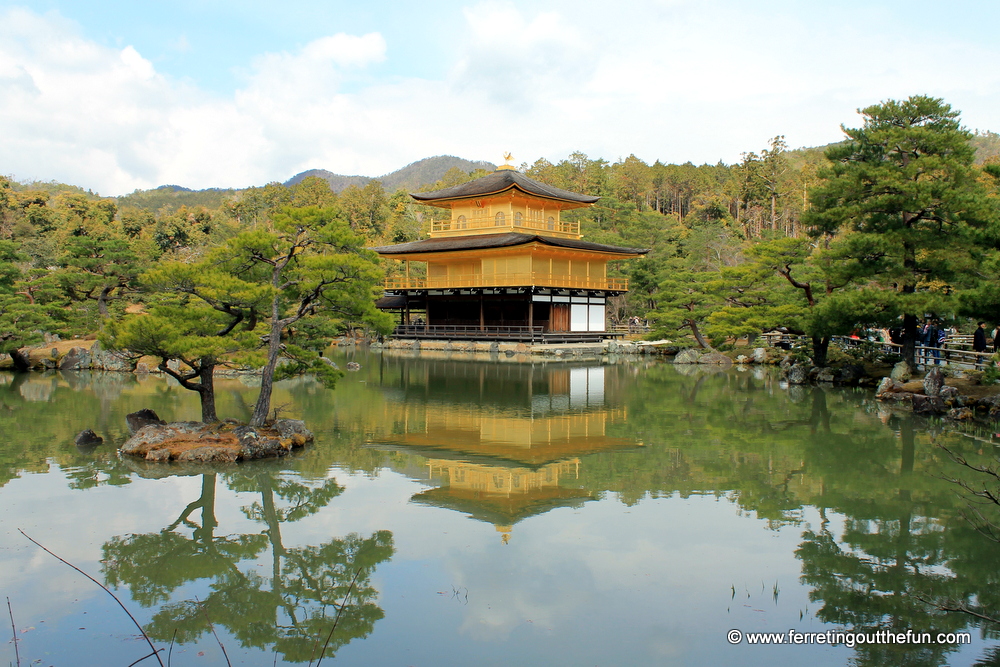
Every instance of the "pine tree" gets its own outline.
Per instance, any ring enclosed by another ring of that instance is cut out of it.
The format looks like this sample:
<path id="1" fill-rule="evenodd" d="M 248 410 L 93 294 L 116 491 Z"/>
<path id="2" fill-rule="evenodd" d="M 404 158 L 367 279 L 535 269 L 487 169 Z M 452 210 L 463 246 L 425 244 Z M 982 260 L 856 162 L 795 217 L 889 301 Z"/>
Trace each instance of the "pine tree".
<path id="1" fill-rule="evenodd" d="M 813 226 L 816 237 L 846 235 L 843 258 L 854 263 L 856 279 L 883 290 L 888 307 L 903 313 L 904 337 L 904 359 L 913 364 L 918 315 L 954 306 L 954 296 L 981 260 L 985 242 L 996 236 L 989 223 L 997 218 L 972 165 L 974 150 L 970 144 L 971 134 L 960 125 L 958 112 L 938 98 L 915 96 L 903 101 L 892 100 L 860 110 L 865 122 L 861 128 L 843 128 L 848 140 L 829 149 L 826 154 L 832 165 L 820 174 L 827 180 L 814 191 L 806 223 Z"/>
<path id="2" fill-rule="evenodd" d="M 363 323 L 383 332 L 391 329 L 391 317 L 375 308 L 375 299 L 381 291 L 382 274 L 376 254 L 363 248 L 363 239 L 351 230 L 336 209 L 311 206 L 300 208 L 281 208 L 272 218 L 271 229 L 243 232 L 226 243 L 213 257 L 217 267 L 234 278 L 250 285 L 262 285 L 269 289 L 267 310 L 261 315 L 268 319 L 267 348 L 260 394 L 250 421 L 251 426 L 261 426 L 267 418 L 274 380 L 290 373 L 310 371 L 332 381 L 336 375 L 314 351 L 282 341 L 292 326 L 304 319 Z M 279 373 L 277 364 L 281 355 L 290 361 Z M 314 327 L 313 331 L 330 331 L 332 326 Z M 312 341 L 312 347 L 325 346 L 319 341 Z"/>
<path id="3" fill-rule="evenodd" d="M 22 371 L 29 370 L 29 360 L 20 348 L 42 341 L 43 331 L 53 331 L 59 327 L 53 314 L 61 311 L 51 307 L 50 300 L 52 289 L 45 290 L 44 294 L 35 292 L 21 268 L 28 258 L 17 250 L 16 243 L 0 240 L 0 354 L 9 354 L 16 369 Z"/>
<path id="4" fill-rule="evenodd" d="M 143 289 L 150 295 L 147 311 L 109 322 L 101 340 L 113 349 L 122 349 L 159 358 L 158 368 L 175 379 L 183 388 L 198 392 L 203 423 L 218 422 L 215 401 L 214 374 L 216 367 L 236 364 L 259 366 L 263 360 L 259 353 L 260 333 L 256 330 L 267 308 L 270 292 L 266 286 L 248 284 L 219 270 L 213 257 L 197 263 L 165 262 L 142 276 Z"/>

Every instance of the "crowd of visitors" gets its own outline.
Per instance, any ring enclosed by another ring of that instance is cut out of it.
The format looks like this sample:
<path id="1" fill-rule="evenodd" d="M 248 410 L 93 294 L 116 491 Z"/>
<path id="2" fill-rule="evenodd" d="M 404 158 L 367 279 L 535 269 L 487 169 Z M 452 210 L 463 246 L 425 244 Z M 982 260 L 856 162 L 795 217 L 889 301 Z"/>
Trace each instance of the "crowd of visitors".
<path id="1" fill-rule="evenodd" d="M 960 335 L 957 328 L 944 326 L 937 318 L 927 318 L 918 328 L 917 346 L 925 349 L 917 354 L 930 362 L 938 364 L 944 349 L 952 347 L 956 337 Z M 987 330 L 987 323 L 979 321 L 972 338 L 972 351 L 983 354 L 1000 352 L 1000 325 Z M 877 337 L 869 337 L 870 340 L 878 340 L 899 345 L 903 344 L 903 331 L 901 326 L 878 330 Z M 967 339 L 961 337 L 961 345 L 967 345 Z"/>

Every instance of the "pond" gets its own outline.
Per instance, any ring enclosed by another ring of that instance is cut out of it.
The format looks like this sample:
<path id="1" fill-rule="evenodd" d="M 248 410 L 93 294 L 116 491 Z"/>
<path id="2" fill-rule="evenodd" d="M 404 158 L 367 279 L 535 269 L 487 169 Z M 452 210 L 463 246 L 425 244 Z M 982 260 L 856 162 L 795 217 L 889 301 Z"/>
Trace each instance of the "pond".
<path id="1" fill-rule="evenodd" d="M 635 359 L 569 360 L 357 351 L 334 358 L 362 364 L 330 392 L 308 378 L 278 383 L 273 406 L 282 416 L 303 418 L 316 434 L 315 444 L 284 460 L 204 468 L 119 459 L 114 449 L 127 438 L 124 415 L 147 406 L 170 420 L 198 419 L 197 397 L 160 377 L 78 373 L 0 374 L 0 568 L 3 594 L 18 642 L 0 643 L 0 662 L 25 665 L 130 665 L 151 649 L 110 595 L 27 540 L 29 536 L 113 590 L 173 666 L 313 664 L 328 639 L 324 663 L 348 665 L 772 665 L 998 664 L 997 626 L 982 627 L 972 615 L 937 608 L 958 605 L 1000 614 L 1000 547 L 968 522 L 968 499 L 950 477 L 983 484 L 939 445 L 979 463 L 995 454 L 991 433 L 958 433 L 875 404 L 869 390 L 786 387 L 767 369 L 710 370 Z M 969 643 L 750 645 L 747 633 L 824 631 L 969 633 Z M 248 418 L 257 390 L 252 379 L 229 379 L 218 382 L 219 416 Z M 75 433 L 90 427 L 107 443 L 83 452 L 72 443 Z M 733 629 L 745 634 L 737 645 L 726 640 Z"/>

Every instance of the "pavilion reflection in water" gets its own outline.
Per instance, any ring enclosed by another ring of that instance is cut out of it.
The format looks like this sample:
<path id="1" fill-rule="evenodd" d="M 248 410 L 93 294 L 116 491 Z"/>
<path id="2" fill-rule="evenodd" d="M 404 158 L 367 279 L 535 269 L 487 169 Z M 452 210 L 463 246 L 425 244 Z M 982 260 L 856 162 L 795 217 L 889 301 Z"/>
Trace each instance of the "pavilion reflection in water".
<path id="1" fill-rule="evenodd" d="M 566 363 L 546 364 L 492 364 L 452 362 L 417 365 L 414 371 L 401 379 L 399 391 L 387 404 L 387 424 L 391 422 L 393 434 L 382 436 L 374 446 L 426 456 L 426 480 L 441 485 L 413 496 L 413 502 L 452 509 L 494 525 L 506 542 L 515 523 L 558 507 L 577 506 L 595 497 L 577 483 L 583 455 L 640 446 L 633 440 L 608 436 L 608 426 L 625 418 L 624 408 L 614 406 L 608 394 L 608 367 L 597 364 L 571 366 Z M 490 386 L 489 396 L 497 396 L 496 386 L 503 386 L 502 399 L 485 404 L 478 388 Z M 455 368 L 458 364 L 463 372 L 456 381 Z"/>

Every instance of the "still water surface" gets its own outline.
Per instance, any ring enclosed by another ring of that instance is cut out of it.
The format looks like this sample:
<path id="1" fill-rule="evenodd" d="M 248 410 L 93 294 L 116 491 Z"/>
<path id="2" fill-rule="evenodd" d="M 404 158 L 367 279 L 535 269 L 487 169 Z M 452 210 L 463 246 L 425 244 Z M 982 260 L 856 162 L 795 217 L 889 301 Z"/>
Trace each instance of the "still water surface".
<path id="1" fill-rule="evenodd" d="M 171 420 L 198 419 L 197 398 L 162 378 L 88 373 L 0 375 L 0 593 L 10 600 L 22 665 L 128 665 L 150 651 L 128 619 L 106 593 L 23 538 L 18 528 L 113 589 L 147 630 L 175 666 L 226 664 L 220 642 L 233 665 L 307 664 L 329 633 L 340 602 L 351 596 L 331 640 L 325 664 L 360 665 L 886 665 L 999 664 L 997 632 L 984 632 L 969 615 L 940 612 L 920 599 L 945 599 L 1000 610 L 1000 546 L 977 533 L 962 516 L 967 504 L 946 477 L 963 473 L 935 443 L 974 458 L 994 454 L 990 435 L 959 434 L 884 411 L 864 391 L 783 387 L 763 369 L 714 372 L 650 362 L 550 361 L 359 353 L 337 359 L 362 363 L 331 392 L 307 379 L 280 383 L 274 402 L 284 416 L 304 418 L 316 434 L 316 443 L 286 460 L 205 469 L 118 459 L 114 448 L 127 437 L 124 414 L 147 406 Z M 972 645 L 862 646 L 751 646 L 726 642 L 731 628 L 749 632 L 868 630 L 972 632 Z M 219 382 L 219 415 L 246 419 L 257 391 L 249 382 Z M 110 443 L 82 452 L 71 443 L 75 433 L 90 426 Z M 0 662 L 15 664 L 14 644 L 3 642 Z"/>

